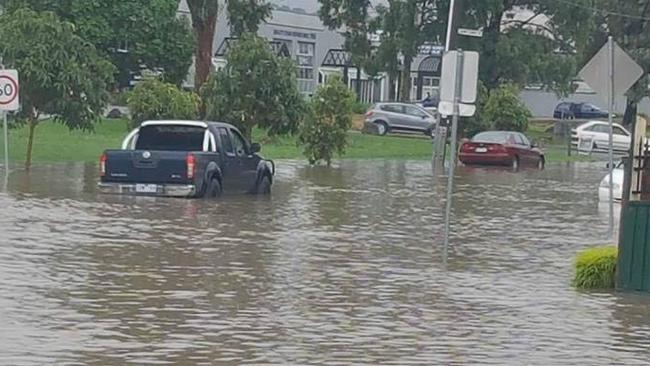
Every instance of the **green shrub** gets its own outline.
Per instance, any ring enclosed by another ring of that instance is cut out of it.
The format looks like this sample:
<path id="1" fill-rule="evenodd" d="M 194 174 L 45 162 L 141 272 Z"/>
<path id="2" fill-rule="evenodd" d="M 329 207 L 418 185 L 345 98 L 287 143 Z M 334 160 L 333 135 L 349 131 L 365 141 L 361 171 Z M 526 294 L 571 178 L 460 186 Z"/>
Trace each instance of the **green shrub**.
<path id="1" fill-rule="evenodd" d="M 615 275 L 617 260 L 617 256 L 618 252 L 616 247 L 599 247 L 585 250 L 579 253 L 575 261 L 576 273 L 573 283 L 574 286 L 581 289 L 613 289 L 615 285 Z"/>
<path id="2" fill-rule="evenodd" d="M 348 131 L 352 126 L 352 108 L 354 101 L 354 94 L 343 84 L 339 78 L 332 77 L 316 91 L 310 103 L 311 114 L 302 125 L 299 132 L 299 144 L 304 147 L 304 154 L 312 165 L 322 161 L 330 165 L 334 154 L 343 155 L 348 142 Z"/>
<path id="3" fill-rule="evenodd" d="M 200 101 L 197 95 L 191 92 L 186 92 L 180 89 L 173 84 L 165 83 L 155 78 L 148 78 L 138 85 L 128 94 L 128 105 L 131 115 L 131 123 L 133 127 L 137 127 L 141 123 L 148 120 L 182 119 L 193 120 L 198 118 Z"/>
<path id="4" fill-rule="evenodd" d="M 516 86 L 509 84 L 504 84 L 490 91 L 489 96 L 485 105 L 484 110 L 481 116 L 482 119 L 491 123 L 494 129 L 499 130 L 526 132 L 528 125 L 528 121 L 532 114 L 519 98 L 519 90 Z"/>
<path id="5" fill-rule="evenodd" d="M 267 40 L 254 34 L 243 34 L 226 53 L 227 66 L 223 69 L 212 74 L 201 90 L 202 98 L 206 105 L 207 118 L 213 120 L 227 122 L 237 125 L 248 138 L 255 127 L 266 130 L 269 135 L 280 135 L 295 133 L 305 113 L 305 104 L 297 86 L 295 65 L 290 59 L 278 56 L 270 47 Z"/>
<path id="6" fill-rule="evenodd" d="M 370 104 L 357 101 L 356 100 L 353 104 L 352 109 L 352 113 L 357 114 L 365 114 L 369 108 L 370 106 Z"/>

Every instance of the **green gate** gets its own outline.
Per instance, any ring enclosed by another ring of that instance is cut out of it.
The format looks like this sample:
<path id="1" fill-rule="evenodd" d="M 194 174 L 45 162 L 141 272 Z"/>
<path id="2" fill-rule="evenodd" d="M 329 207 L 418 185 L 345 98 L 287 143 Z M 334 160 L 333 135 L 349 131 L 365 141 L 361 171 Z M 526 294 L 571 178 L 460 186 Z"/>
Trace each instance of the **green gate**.
<path id="1" fill-rule="evenodd" d="M 644 201 L 632 201 L 624 205 L 622 215 L 622 222 L 617 271 L 617 288 L 621 290 L 650 292 L 650 202 Z"/>

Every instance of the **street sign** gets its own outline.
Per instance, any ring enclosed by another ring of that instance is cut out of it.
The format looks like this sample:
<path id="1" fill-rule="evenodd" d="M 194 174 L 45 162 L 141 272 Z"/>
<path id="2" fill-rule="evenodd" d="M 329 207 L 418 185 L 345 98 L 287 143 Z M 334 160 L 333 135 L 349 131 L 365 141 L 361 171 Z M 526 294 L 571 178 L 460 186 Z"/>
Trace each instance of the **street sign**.
<path id="1" fill-rule="evenodd" d="M 18 72 L 15 70 L 0 70 L 0 111 L 15 111 L 19 109 L 19 89 Z"/>
<path id="2" fill-rule="evenodd" d="M 643 68 L 636 63 L 620 46 L 614 42 L 613 57 L 613 72 L 614 76 L 613 93 L 613 99 L 623 96 L 639 79 L 644 73 Z M 579 75 L 601 98 L 606 103 L 609 91 L 610 65 L 610 51 L 606 43 L 595 56 L 584 66 Z"/>
<path id="3" fill-rule="evenodd" d="M 458 30 L 458 34 L 460 35 L 479 38 L 483 37 L 483 31 L 479 29 L 478 30 L 462 28 L 459 28 Z"/>
<path id="4" fill-rule="evenodd" d="M 438 111 L 441 115 L 446 116 L 450 116 L 454 114 L 453 107 L 453 102 L 440 101 L 438 107 Z M 470 117 L 474 115 L 476 111 L 476 106 L 471 104 L 464 104 L 460 103 L 459 106 L 459 115 L 462 117 Z"/>
<path id="5" fill-rule="evenodd" d="M 472 104 L 476 101 L 478 82 L 479 56 L 478 52 L 470 51 L 463 51 L 463 68 L 457 67 L 458 59 L 458 51 L 449 51 L 443 56 L 440 97 L 441 102 L 449 102 L 453 104 L 456 93 L 456 86 L 457 72 L 462 72 L 462 81 L 460 93 L 460 103 L 465 104 Z"/>

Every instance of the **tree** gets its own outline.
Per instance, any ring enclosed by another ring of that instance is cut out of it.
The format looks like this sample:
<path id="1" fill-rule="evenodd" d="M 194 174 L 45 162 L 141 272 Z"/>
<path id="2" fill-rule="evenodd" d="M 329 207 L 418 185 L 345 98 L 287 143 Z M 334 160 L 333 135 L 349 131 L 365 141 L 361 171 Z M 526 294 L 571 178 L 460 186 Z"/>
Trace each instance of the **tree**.
<path id="1" fill-rule="evenodd" d="M 166 119 L 187 120 L 193 120 L 198 118 L 200 100 L 197 95 L 191 92 L 186 92 L 181 90 L 173 84 L 165 83 L 155 78 L 149 78 L 137 85 L 129 95 L 128 100 L 128 104 L 131 114 L 132 126 L 136 127 L 141 123 L 148 120 L 162 120 Z"/>
<path id="2" fill-rule="evenodd" d="M 540 84 L 561 94 L 566 94 L 572 91 L 571 84 L 577 72 L 577 62 L 576 58 L 593 28 L 590 20 L 591 14 L 587 6 L 589 0 L 575 0 L 571 2 L 540 0 L 464 0 L 464 9 L 461 23 L 463 27 L 480 28 L 484 30 L 483 39 L 460 39 L 459 44 L 462 49 L 478 49 L 481 55 L 480 79 L 491 90 L 504 83 L 515 83 L 521 87 L 531 84 Z M 509 19 L 505 16 L 507 11 L 526 10 L 531 15 L 522 20 L 517 18 Z"/>
<path id="3" fill-rule="evenodd" d="M 650 71 L 650 20 L 650 1 L 596 0 L 596 6 L 604 11 L 593 15 L 593 26 L 596 30 L 586 44 L 583 60 L 584 64 L 605 44 L 608 34 L 612 35 L 617 43 L 632 56 L 635 61 L 641 65 L 645 72 L 645 76 L 627 93 L 627 103 L 623 121 L 625 125 L 631 125 L 636 121 L 637 103 L 645 97 L 650 96 L 650 91 L 647 87 L 649 80 L 647 76 Z"/>
<path id="4" fill-rule="evenodd" d="M 199 91 L 208 78 L 212 69 L 213 46 L 218 18 L 220 0 L 186 0 L 191 14 L 192 25 L 197 41 L 197 45 L 195 49 L 195 63 L 196 67 L 195 80 L 195 89 Z M 264 0 L 226 0 L 229 13 L 229 21 L 234 35 L 241 34 L 247 31 L 256 32 L 259 23 L 265 19 L 270 13 L 271 9 L 269 4 Z"/>
<path id="5" fill-rule="evenodd" d="M 519 90 L 515 85 L 509 84 L 503 84 L 498 87 L 490 91 L 488 98 L 481 116 L 484 122 L 489 122 L 495 130 L 500 130 L 526 132 L 528 125 L 528 120 L 532 114 L 519 98 Z"/>
<path id="6" fill-rule="evenodd" d="M 42 115 L 51 115 L 55 121 L 65 124 L 69 129 L 93 130 L 93 122 L 99 118 L 109 98 L 108 88 L 112 81 L 113 67 L 108 61 L 99 56 L 94 46 L 75 34 L 73 24 L 62 21 L 52 12 L 39 12 L 23 9 L 0 15 L 0 52 L 6 66 L 18 70 L 21 84 L 20 97 L 22 105 L 20 116 L 26 120 L 29 130 L 26 164 L 27 169 L 31 164 L 35 130 Z"/>
<path id="7" fill-rule="evenodd" d="M 304 112 L 304 102 L 297 88 L 295 65 L 291 60 L 276 55 L 272 50 L 267 40 L 249 33 L 242 35 L 226 54 L 227 66 L 210 77 L 202 90 L 203 100 L 207 107 L 207 115 L 209 119 L 229 122 L 239 126 L 246 137 L 250 137 L 254 126 L 258 126 L 267 130 L 270 135 L 294 132 L 302 119 Z"/>
<path id="8" fill-rule="evenodd" d="M 406 101 L 410 100 L 411 84 L 411 77 L 410 73 L 412 61 L 417 55 L 420 46 L 428 42 L 441 42 L 446 21 L 444 9 L 448 7 L 448 0 L 388 0 L 388 6 L 381 4 L 376 7 L 376 15 L 370 16 L 371 0 L 319 0 L 321 7 L 319 13 L 324 23 L 334 30 L 345 26 L 345 48 L 351 53 L 356 64 L 368 69 L 387 72 L 391 79 L 395 79 L 401 65 L 402 73 L 400 99 Z M 373 47 L 368 37 L 377 31 L 380 36 L 380 44 Z M 399 55 L 403 56 L 402 64 L 399 66 Z"/>
<path id="9" fill-rule="evenodd" d="M 9 12 L 26 6 L 37 11 L 54 11 L 61 19 L 74 23 L 77 34 L 93 44 L 98 51 L 110 59 L 119 73 L 118 80 L 121 85 L 128 85 L 131 71 L 139 71 L 141 65 L 145 65 L 150 69 L 164 69 L 164 80 L 180 85 L 186 77 L 192 61 L 192 52 L 194 45 L 193 35 L 186 19 L 178 17 L 178 0 L 124 0 L 102 1 L 74 0 L 57 1 L 51 0 L 0 0 Z"/>
<path id="10" fill-rule="evenodd" d="M 299 142 L 304 148 L 304 154 L 312 165 L 324 160 L 329 167 L 334 154 L 343 155 L 348 142 L 348 132 L 352 125 L 352 109 L 355 99 L 354 95 L 338 77 L 332 77 L 322 86 L 317 89 L 310 104 L 311 114 L 300 128 Z"/>

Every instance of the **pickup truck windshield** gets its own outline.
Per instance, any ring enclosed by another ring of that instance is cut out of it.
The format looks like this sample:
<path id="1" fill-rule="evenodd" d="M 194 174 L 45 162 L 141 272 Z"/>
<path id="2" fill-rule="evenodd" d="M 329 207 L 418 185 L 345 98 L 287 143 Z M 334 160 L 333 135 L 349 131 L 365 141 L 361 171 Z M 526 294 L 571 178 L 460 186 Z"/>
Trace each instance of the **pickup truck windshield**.
<path id="1" fill-rule="evenodd" d="M 206 129 L 202 127 L 188 126 L 176 126 L 172 125 L 158 126 L 145 126 L 140 129 L 136 145 L 136 150 L 171 151 L 203 151 L 204 134 Z"/>

